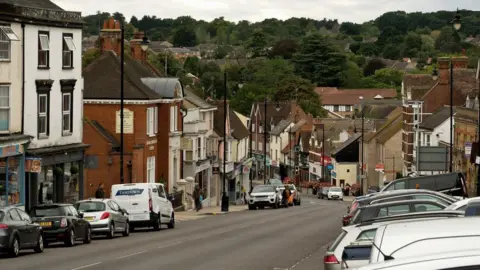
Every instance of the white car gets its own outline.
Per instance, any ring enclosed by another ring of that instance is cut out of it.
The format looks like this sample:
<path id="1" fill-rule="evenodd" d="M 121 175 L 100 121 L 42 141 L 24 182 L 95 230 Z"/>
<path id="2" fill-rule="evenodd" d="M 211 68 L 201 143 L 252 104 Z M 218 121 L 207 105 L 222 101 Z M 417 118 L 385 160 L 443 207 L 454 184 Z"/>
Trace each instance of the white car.
<path id="1" fill-rule="evenodd" d="M 343 190 L 339 187 L 330 187 L 327 194 L 327 199 L 330 200 L 342 200 L 343 202 Z"/>
<path id="2" fill-rule="evenodd" d="M 73 206 L 81 213 L 83 213 L 83 219 L 89 222 L 91 226 L 91 230 L 92 234 L 101 234 L 105 235 L 109 238 L 114 238 L 116 233 L 121 233 L 125 236 L 129 236 L 130 230 L 128 217 L 128 213 L 114 201 L 110 199 L 89 199 L 76 202 Z"/>
<path id="3" fill-rule="evenodd" d="M 456 218 L 419 221 L 404 223 L 387 224 L 378 228 L 376 232 L 373 246 L 370 258 L 370 263 L 374 263 L 396 259 L 407 258 L 415 256 L 428 255 L 436 253 L 451 252 L 457 251 L 460 247 L 463 249 L 480 249 L 480 237 L 478 230 L 480 223 L 480 217 L 471 217 L 467 218 L 461 217 Z"/>
<path id="4" fill-rule="evenodd" d="M 480 269 L 480 250 L 477 249 L 473 250 L 463 250 L 451 252 L 431 254 L 431 255 L 416 256 L 402 259 L 397 259 L 369 265 L 357 268 L 357 270 L 379 270 L 383 269 L 394 270 L 409 270 L 413 269 L 430 270 L 444 269 L 445 270 L 453 270 Z"/>
<path id="5" fill-rule="evenodd" d="M 130 184 L 118 184 L 112 186 L 111 198 L 115 200 L 120 206 L 128 212 L 130 227 L 132 230 L 137 227 L 153 227 L 154 230 L 160 230 L 162 225 L 166 225 L 170 228 L 175 228 L 175 214 L 171 203 L 168 198 L 163 184 L 153 183 L 132 183 Z"/>
<path id="6" fill-rule="evenodd" d="M 271 207 L 276 209 L 280 206 L 282 199 L 280 190 L 278 187 L 271 185 L 256 185 L 253 189 L 249 197 L 248 202 L 248 210 L 255 210 L 258 208 L 262 209 L 265 207 Z"/>
<path id="7" fill-rule="evenodd" d="M 453 203 L 446 208 L 444 209 L 446 210 L 450 210 L 465 211 L 467 207 L 468 203 L 473 202 L 480 202 L 480 197 L 475 197 L 473 198 L 469 198 L 458 201 L 454 203 Z"/>

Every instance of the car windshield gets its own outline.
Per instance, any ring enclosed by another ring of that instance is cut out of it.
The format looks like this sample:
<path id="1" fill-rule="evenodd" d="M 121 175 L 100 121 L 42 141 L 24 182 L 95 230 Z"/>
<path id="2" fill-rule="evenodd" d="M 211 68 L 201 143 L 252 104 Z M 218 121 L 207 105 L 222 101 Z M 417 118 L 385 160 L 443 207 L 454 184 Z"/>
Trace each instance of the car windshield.
<path id="1" fill-rule="evenodd" d="M 58 206 L 36 206 L 32 211 L 32 216 L 39 217 L 44 217 L 59 216 L 63 216 L 64 214 L 63 210 L 62 212 L 62 207 Z"/>
<path id="2" fill-rule="evenodd" d="M 274 190 L 275 190 L 273 186 L 255 186 L 252 192 L 255 193 L 270 192 L 274 192 Z"/>
<path id="3" fill-rule="evenodd" d="M 106 206 L 104 202 L 94 202 L 91 201 L 87 202 L 81 202 L 77 203 L 74 205 L 77 210 L 83 212 L 99 212 L 104 211 L 106 210 Z"/>
<path id="4" fill-rule="evenodd" d="M 343 190 L 339 187 L 332 187 L 328 190 L 330 191 L 335 192 L 340 192 Z"/>
<path id="5" fill-rule="evenodd" d="M 4 212 L 2 211 L 0 211 L 0 223 L 2 221 L 4 216 Z"/>
<path id="6" fill-rule="evenodd" d="M 274 185 L 283 185 L 283 182 L 281 180 L 277 179 L 270 179 L 269 182 L 269 184 Z"/>

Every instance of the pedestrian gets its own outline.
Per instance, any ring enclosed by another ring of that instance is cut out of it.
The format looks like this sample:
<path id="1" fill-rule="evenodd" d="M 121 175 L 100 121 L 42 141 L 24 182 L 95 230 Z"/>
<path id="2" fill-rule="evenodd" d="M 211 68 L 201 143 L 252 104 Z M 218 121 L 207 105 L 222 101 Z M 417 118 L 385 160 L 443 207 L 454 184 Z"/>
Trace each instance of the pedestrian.
<path id="1" fill-rule="evenodd" d="M 246 190 L 244 186 L 242 184 L 242 195 L 244 204 L 248 203 L 247 202 L 246 197 Z"/>
<path id="2" fill-rule="evenodd" d="M 201 209 L 201 195 L 202 197 L 201 191 L 198 185 L 199 184 L 196 184 L 193 192 L 193 196 L 192 196 L 194 200 L 195 204 L 195 208 L 197 212 Z"/>
<path id="3" fill-rule="evenodd" d="M 100 199 L 104 199 L 105 197 L 105 193 L 103 187 L 104 189 L 104 184 L 102 183 L 101 182 L 98 186 L 98 187 L 95 193 L 95 198 Z"/>

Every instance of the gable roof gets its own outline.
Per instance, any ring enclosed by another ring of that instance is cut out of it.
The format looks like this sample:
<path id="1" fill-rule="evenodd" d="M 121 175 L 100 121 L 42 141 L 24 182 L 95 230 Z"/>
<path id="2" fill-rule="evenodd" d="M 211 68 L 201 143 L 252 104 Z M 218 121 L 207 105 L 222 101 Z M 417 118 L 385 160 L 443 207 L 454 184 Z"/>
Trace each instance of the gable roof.
<path id="1" fill-rule="evenodd" d="M 212 109 L 217 108 L 204 100 L 196 95 L 191 91 L 187 89 L 184 89 L 185 96 L 184 98 L 193 104 L 197 106 L 202 109 Z"/>
<path id="2" fill-rule="evenodd" d="M 334 149 L 331 151 L 331 155 L 334 156 L 341 152 L 344 149 L 352 143 L 358 140 L 362 135 L 361 133 L 355 133 L 342 144 L 338 146 Z"/>
<path id="3" fill-rule="evenodd" d="M 287 119 L 287 120 L 282 119 L 270 132 L 270 135 L 278 136 L 279 135 L 292 123 L 292 121 Z"/>
<path id="4" fill-rule="evenodd" d="M 238 140 L 245 139 L 243 138 L 249 137 L 250 134 L 248 130 L 241 120 L 231 107 L 229 107 L 230 126 L 233 131 L 232 132 L 232 137 L 233 137 Z"/>
<path id="5" fill-rule="evenodd" d="M 450 118 L 450 106 L 444 105 L 444 106 L 440 108 L 432 114 L 426 117 L 419 126 L 420 128 L 428 130 L 433 130 L 444 122 Z M 454 108 L 453 107 L 454 113 L 456 108 Z"/>
<path id="6" fill-rule="evenodd" d="M 438 82 L 433 80 L 431 75 L 427 74 L 406 74 L 403 78 L 403 85 L 405 92 L 403 95 L 407 96 L 407 92 L 411 92 L 411 100 L 419 100 Z"/>
<path id="7" fill-rule="evenodd" d="M 370 100 L 374 99 L 378 95 L 386 99 L 395 98 L 397 97 L 397 93 L 395 89 L 338 89 L 334 87 L 318 87 L 314 90 L 320 97 L 323 105 L 351 105 L 360 104 L 361 100 L 360 97 L 363 97 L 363 100 Z"/>
<path id="8" fill-rule="evenodd" d="M 84 83 L 84 99 L 120 99 L 120 61 L 114 52 L 110 51 L 106 51 L 83 71 Z M 125 54 L 125 59 L 124 70 L 125 74 L 124 87 L 124 99 L 140 100 L 157 99 L 163 98 L 160 94 L 151 89 L 142 82 L 141 78 L 156 77 L 155 73 L 137 61 Z"/>
<path id="9" fill-rule="evenodd" d="M 381 125 L 379 129 L 375 132 L 370 132 L 365 135 L 364 141 L 369 142 L 376 137 L 381 144 L 387 141 L 400 130 L 402 129 L 403 113 L 403 108 L 399 107 L 392 111 L 387 117 L 387 121 Z"/>
<path id="10" fill-rule="evenodd" d="M 35 8 L 44 9 L 63 11 L 63 9 L 51 1 L 49 0 L 0 0 L 0 3 L 10 4 L 11 5 L 18 6 Z"/>

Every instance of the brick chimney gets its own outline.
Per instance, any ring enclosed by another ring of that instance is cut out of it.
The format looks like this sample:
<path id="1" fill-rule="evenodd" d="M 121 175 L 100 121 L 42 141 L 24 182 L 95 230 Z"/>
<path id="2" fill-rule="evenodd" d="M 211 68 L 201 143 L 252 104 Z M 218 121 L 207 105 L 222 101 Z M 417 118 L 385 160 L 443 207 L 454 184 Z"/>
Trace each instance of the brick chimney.
<path id="1" fill-rule="evenodd" d="M 449 73 L 450 67 L 450 59 L 447 57 L 442 57 L 438 59 L 439 73 L 439 84 L 442 85 L 448 85 L 449 83 L 450 71 Z M 451 59 L 454 71 L 456 69 L 466 69 L 468 65 L 468 57 L 464 56 L 460 57 L 452 57 Z"/>
<path id="2" fill-rule="evenodd" d="M 143 63 L 146 62 L 147 58 L 147 52 L 143 51 L 141 47 L 141 44 L 145 35 L 143 31 L 138 31 L 138 29 L 135 29 L 134 36 L 132 40 L 130 40 L 131 54 L 134 59 Z"/>
<path id="3" fill-rule="evenodd" d="M 103 51 L 114 51 L 118 55 L 120 55 L 121 45 L 122 40 L 121 39 L 121 26 L 119 21 L 116 21 L 112 16 L 110 18 L 104 21 L 103 28 L 100 32 L 100 49 L 103 53 Z"/>

